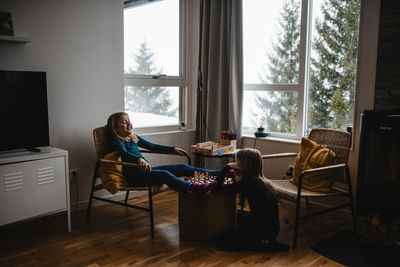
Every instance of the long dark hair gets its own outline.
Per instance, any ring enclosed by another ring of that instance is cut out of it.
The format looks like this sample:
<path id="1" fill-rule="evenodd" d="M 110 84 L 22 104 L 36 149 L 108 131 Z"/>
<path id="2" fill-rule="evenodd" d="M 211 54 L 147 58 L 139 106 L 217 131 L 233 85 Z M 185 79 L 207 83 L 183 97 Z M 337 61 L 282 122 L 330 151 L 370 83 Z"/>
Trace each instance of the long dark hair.
<path id="1" fill-rule="evenodd" d="M 254 177 L 257 177 L 262 180 L 265 185 L 273 192 L 274 192 L 273 188 L 271 186 L 268 181 L 268 179 L 263 176 L 263 161 L 262 156 L 259 150 L 250 148 L 243 148 L 245 149 L 240 149 L 236 154 L 237 159 L 240 161 L 242 169 L 240 172 L 242 177 L 242 179 L 246 179 Z"/>

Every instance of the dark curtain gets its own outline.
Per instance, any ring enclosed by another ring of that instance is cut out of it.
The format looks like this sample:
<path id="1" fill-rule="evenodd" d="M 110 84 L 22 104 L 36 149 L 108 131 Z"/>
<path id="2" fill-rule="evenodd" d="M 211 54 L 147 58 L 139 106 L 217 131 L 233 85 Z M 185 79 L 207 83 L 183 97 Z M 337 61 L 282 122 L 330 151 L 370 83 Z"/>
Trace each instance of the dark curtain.
<path id="1" fill-rule="evenodd" d="M 219 142 L 221 130 L 228 130 L 237 132 L 237 140 L 240 141 L 241 134 L 242 114 L 243 84 L 243 56 L 242 33 L 242 1 L 238 0 L 202 0 L 200 4 L 200 31 L 199 64 L 199 76 L 197 102 L 196 142 L 202 142 L 210 140 Z M 197 163 L 202 165 L 198 160 Z"/>

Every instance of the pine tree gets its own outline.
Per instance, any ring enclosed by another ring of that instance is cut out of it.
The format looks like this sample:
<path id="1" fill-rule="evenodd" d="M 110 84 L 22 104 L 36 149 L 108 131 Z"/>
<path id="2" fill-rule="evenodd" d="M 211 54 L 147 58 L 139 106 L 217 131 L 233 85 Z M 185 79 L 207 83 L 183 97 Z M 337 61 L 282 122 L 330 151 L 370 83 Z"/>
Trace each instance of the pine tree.
<path id="1" fill-rule="evenodd" d="M 344 129 L 353 121 L 354 94 L 357 60 L 358 32 L 360 5 L 360 0 L 327 0 L 321 5 L 322 18 L 317 19 L 313 42 L 313 54 L 311 61 L 310 79 L 311 83 L 309 91 L 309 96 L 308 119 L 308 129 L 318 127 Z M 299 12 L 300 6 L 299 1 L 287 0 L 284 5 L 279 22 L 280 30 L 277 38 L 273 45 L 273 51 L 268 56 L 268 67 L 270 75 L 259 76 L 263 83 L 298 83 L 300 23 Z M 289 92 L 268 92 L 268 96 L 258 96 L 256 102 L 266 115 L 263 119 L 267 122 L 270 131 L 294 133 L 296 127 L 297 95 Z"/>
<path id="2" fill-rule="evenodd" d="M 283 8 L 280 14 L 278 36 L 277 40 L 273 43 L 272 52 L 267 55 L 268 59 L 267 65 L 270 74 L 259 75 L 260 79 L 262 83 L 276 83 L 291 84 L 298 83 L 299 75 L 299 55 L 300 33 L 300 1 L 296 0 L 289 0 L 284 3 Z M 257 95 L 256 104 L 263 112 L 262 120 L 267 123 L 268 131 L 276 132 L 296 133 L 297 109 L 297 93 L 291 92 L 275 92 L 271 91 L 265 96 Z"/>
<path id="3" fill-rule="evenodd" d="M 311 78 L 309 112 L 309 123 L 308 128 L 322 127 L 327 128 L 333 128 L 345 130 L 347 125 L 353 121 L 354 94 L 356 73 L 359 17 L 360 5 L 360 0 L 326 0 L 322 6 L 322 21 L 320 18 L 316 23 L 316 37 L 313 41 L 313 48 L 316 53 L 311 60 Z"/>
<path id="4" fill-rule="evenodd" d="M 174 116 L 178 110 L 176 109 L 169 111 L 173 101 L 171 100 L 167 90 L 165 87 L 138 86 L 132 87 L 127 85 L 125 88 L 125 102 L 126 108 L 135 112 L 159 114 L 170 116 Z M 154 67 L 153 58 L 154 55 L 147 46 L 147 42 L 143 42 L 138 50 L 137 54 L 134 55 L 136 65 L 136 69 L 129 68 L 127 73 L 134 74 L 156 75 L 162 73 L 162 69 L 158 70 Z"/>

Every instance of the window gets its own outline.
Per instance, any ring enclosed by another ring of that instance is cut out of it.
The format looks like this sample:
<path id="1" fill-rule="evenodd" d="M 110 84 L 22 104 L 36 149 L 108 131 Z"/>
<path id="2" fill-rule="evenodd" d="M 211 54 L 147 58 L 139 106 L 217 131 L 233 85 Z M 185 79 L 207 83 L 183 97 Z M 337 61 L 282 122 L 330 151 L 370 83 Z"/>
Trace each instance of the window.
<path id="1" fill-rule="evenodd" d="M 124 84 L 125 82 L 124 99 L 125 110 L 130 116 L 135 128 L 152 127 L 163 127 L 167 129 L 177 129 L 180 122 L 185 120 L 185 114 L 183 108 L 187 83 L 185 79 L 184 48 L 181 5 L 180 0 L 152 0 L 131 0 L 124 3 Z"/>
<path id="2" fill-rule="evenodd" d="M 346 130 L 346 126 L 353 124 L 355 79 L 357 59 L 358 35 L 360 0 L 284 0 L 274 1 L 252 0 L 243 2 L 243 37 L 244 59 L 244 79 L 245 83 L 243 121 L 243 133 L 253 133 L 261 123 L 271 135 L 299 138 L 304 135 L 312 128 L 320 127 Z"/>

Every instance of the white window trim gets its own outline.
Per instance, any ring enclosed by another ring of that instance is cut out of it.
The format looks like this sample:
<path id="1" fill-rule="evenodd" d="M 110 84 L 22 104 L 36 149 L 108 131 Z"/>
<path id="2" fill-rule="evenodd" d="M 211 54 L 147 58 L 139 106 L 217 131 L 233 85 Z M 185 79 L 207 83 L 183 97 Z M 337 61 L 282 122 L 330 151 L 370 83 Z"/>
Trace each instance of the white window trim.
<path id="1" fill-rule="evenodd" d="M 193 31 L 194 23 L 190 18 L 192 18 L 191 14 L 193 11 L 191 1 L 186 1 L 180 0 L 180 32 L 179 34 L 180 38 L 179 42 L 180 50 L 180 54 L 179 58 L 180 64 L 179 76 L 168 75 L 154 79 L 152 75 L 134 74 L 124 74 L 124 86 L 172 86 L 180 88 L 179 123 L 175 124 L 177 125 L 148 127 L 144 127 L 134 128 L 136 133 L 165 132 L 176 131 L 180 130 L 180 122 L 183 122 L 187 125 L 193 126 L 192 117 L 187 115 L 194 111 L 188 108 L 193 97 L 192 96 L 193 79 L 189 74 L 193 72 L 196 73 L 195 69 L 193 69 L 194 64 L 192 64 L 193 58 L 193 50 L 191 46 L 191 40 L 196 31 Z"/>
<path id="2" fill-rule="evenodd" d="M 298 84 L 244 84 L 244 91 L 292 91 L 298 93 L 298 101 L 297 105 L 298 107 L 296 127 L 296 134 L 292 135 L 283 133 L 269 133 L 269 136 L 281 138 L 298 139 L 306 135 L 307 123 L 308 97 L 307 98 L 308 92 L 310 75 L 309 70 L 311 47 L 312 26 L 311 22 L 312 16 L 312 0 L 302 0 L 301 7 L 301 20 L 300 47 L 299 51 L 300 55 L 299 70 L 299 79 Z M 250 132 L 244 132 L 244 136 Z"/>

